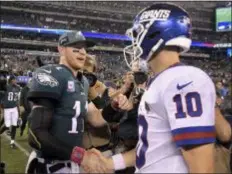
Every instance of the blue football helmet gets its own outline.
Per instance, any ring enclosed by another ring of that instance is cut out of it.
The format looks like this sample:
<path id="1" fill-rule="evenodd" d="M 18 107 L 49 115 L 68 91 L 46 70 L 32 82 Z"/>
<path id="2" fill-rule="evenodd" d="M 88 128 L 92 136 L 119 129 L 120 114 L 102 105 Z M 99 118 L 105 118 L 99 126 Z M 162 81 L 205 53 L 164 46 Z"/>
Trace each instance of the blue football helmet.
<path id="1" fill-rule="evenodd" d="M 132 28 L 128 29 L 126 33 L 131 39 L 132 44 L 124 48 L 124 54 L 127 65 L 131 68 L 132 64 L 136 61 L 140 60 L 140 66 L 144 67 L 147 63 L 153 56 L 158 54 L 164 47 L 169 46 L 175 46 L 180 47 L 183 53 L 189 50 L 191 45 L 191 23 L 190 18 L 187 12 L 182 8 L 174 4 L 168 3 L 157 3 L 147 8 L 143 9 L 134 19 Z"/>

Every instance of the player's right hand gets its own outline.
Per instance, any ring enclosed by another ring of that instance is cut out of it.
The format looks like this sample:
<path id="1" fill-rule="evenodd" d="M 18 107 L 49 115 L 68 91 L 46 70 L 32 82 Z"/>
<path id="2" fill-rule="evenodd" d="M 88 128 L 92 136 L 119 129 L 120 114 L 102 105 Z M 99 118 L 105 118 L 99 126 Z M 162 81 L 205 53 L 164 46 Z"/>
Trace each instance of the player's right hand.
<path id="1" fill-rule="evenodd" d="M 96 155 L 97 155 L 100 166 L 99 170 L 98 168 L 99 172 L 100 173 L 114 173 L 114 165 L 112 160 L 110 159 L 112 158 L 107 158 L 98 150 L 94 148 L 93 148 L 88 151 Z M 92 170 L 91 172 L 90 170 L 90 173 L 94 173 L 95 171 L 96 170 Z"/>
<path id="2" fill-rule="evenodd" d="M 90 150 L 85 152 L 84 157 L 81 163 L 81 167 L 83 168 L 85 172 L 92 173 L 109 173 L 109 171 L 103 160 L 105 159 L 101 158 L 100 158 L 99 154 L 93 152 L 93 151 Z"/>

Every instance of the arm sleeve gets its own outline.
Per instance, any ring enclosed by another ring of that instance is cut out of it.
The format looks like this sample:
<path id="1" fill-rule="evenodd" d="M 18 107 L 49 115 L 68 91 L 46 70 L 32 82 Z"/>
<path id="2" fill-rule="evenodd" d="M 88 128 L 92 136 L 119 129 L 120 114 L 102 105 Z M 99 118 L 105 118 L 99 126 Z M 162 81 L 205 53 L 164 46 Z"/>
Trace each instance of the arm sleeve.
<path id="1" fill-rule="evenodd" d="M 63 80 L 62 79 L 62 74 L 59 74 L 56 70 L 39 68 L 40 69 L 37 69 L 32 79 L 31 83 L 31 87 L 28 95 L 28 99 L 32 101 L 37 98 L 46 98 L 55 100 L 59 100 L 60 97 L 62 93 L 63 86 L 65 81 Z"/>
<path id="2" fill-rule="evenodd" d="M 109 104 L 103 108 L 102 113 L 103 118 L 108 122 L 114 122 L 116 117 L 119 116 L 117 115 L 121 113 L 120 112 L 114 109 L 113 108 L 111 105 L 111 103 Z"/>
<path id="3" fill-rule="evenodd" d="M 104 99 L 98 96 L 96 98 L 92 100 L 93 104 L 97 107 L 95 108 L 102 109 L 103 109 L 105 105 L 105 103 Z"/>
<path id="4" fill-rule="evenodd" d="M 39 107 L 34 108 L 31 113 L 31 123 L 29 127 L 29 136 L 28 140 L 30 145 L 34 148 L 42 152 L 43 157 L 49 158 L 53 159 L 53 158 L 62 160 L 66 160 L 70 159 L 71 154 L 73 147 L 58 140 L 51 134 L 50 135 L 49 128 L 50 128 L 52 123 L 53 111 L 54 105 L 52 100 L 44 99 L 37 99 L 35 105 L 39 105 Z"/>
<path id="5" fill-rule="evenodd" d="M 92 101 L 98 109 L 102 109 L 106 107 L 110 102 L 110 98 L 108 94 L 108 89 L 107 87 L 100 98 L 99 96 L 92 100 Z"/>
<path id="6" fill-rule="evenodd" d="M 204 144 L 211 143 L 215 143 L 215 108 L 214 110 L 216 96 L 214 87 L 213 83 L 209 77 L 205 78 L 200 78 L 192 80 L 190 77 L 184 77 L 178 78 L 172 81 L 164 91 L 163 95 L 164 105 L 170 125 L 174 142 L 175 142 L 178 147 L 182 147 L 187 146 Z M 179 84 L 179 89 L 177 88 Z"/>

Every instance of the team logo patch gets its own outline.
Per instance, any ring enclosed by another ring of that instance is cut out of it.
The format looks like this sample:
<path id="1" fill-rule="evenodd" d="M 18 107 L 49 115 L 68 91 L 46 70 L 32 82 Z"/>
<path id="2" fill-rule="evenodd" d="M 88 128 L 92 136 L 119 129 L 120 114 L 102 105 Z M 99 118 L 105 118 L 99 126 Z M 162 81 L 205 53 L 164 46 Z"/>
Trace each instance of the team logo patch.
<path id="1" fill-rule="evenodd" d="M 59 83 L 55 78 L 48 74 L 44 73 L 36 73 L 36 77 L 35 75 L 37 81 L 42 85 L 47 86 L 54 87 L 59 85 Z"/>
<path id="2" fill-rule="evenodd" d="M 75 90 L 75 88 L 74 81 L 68 81 L 67 91 L 70 92 L 74 92 Z"/>

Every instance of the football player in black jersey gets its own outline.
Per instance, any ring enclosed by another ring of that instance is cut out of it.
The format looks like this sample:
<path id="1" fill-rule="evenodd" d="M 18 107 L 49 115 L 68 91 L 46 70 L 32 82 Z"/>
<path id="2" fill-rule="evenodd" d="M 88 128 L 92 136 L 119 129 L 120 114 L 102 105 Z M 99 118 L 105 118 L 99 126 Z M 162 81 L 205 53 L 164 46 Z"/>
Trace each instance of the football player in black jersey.
<path id="1" fill-rule="evenodd" d="M 91 171 L 93 167 L 96 172 L 101 171 L 106 171 L 106 167 L 100 165 L 100 159 L 91 151 L 86 151 L 82 145 L 82 140 L 84 129 L 84 122 L 87 121 L 95 127 L 101 127 L 108 123 L 103 118 L 100 111 L 95 106 L 92 102 L 88 102 L 88 93 L 89 85 L 87 80 L 82 74 L 78 73 L 78 70 L 82 69 L 84 65 L 86 57 L 86 48 L 94 46 L 94 43 L 86 39 L 81 32 L 69 32 L 63 34 L 59 40 L 58 50 L 60 54 L 60 61 L 59 65 L 48 65 L 41 67 L 36 70 L 32 79 L 31 86 L 28 96 L 29 100 L 33 102 L 33 107 L 30 115 L 31 121 L 29 131 L 29 143 L 34 149 L 29 158 L 25 173 L 56 173 L 78 173 L 81 166 L 86 172 Z M 127 105 L 125 98 L 121 98 L 119 102 L 121 106 Z"/>
<path id="2" fill-rule="evenodd" d="M 3 100 L 4 116 L 4 121 L 5 125 L 6 126 L 1 129 L 1 133 L 5 131 L 5 130 L 9 130 L 11 126 L 11 140 L 10 144 L 11 148 L 15 148 L 15 139 L 17 124 L 19 116 L 18 99 L 20 91 L 20 87 L 17 84 L 16 79 L 14 76 L 10 76 L 8 86 L 7 84 L 6 89 Z"/>

